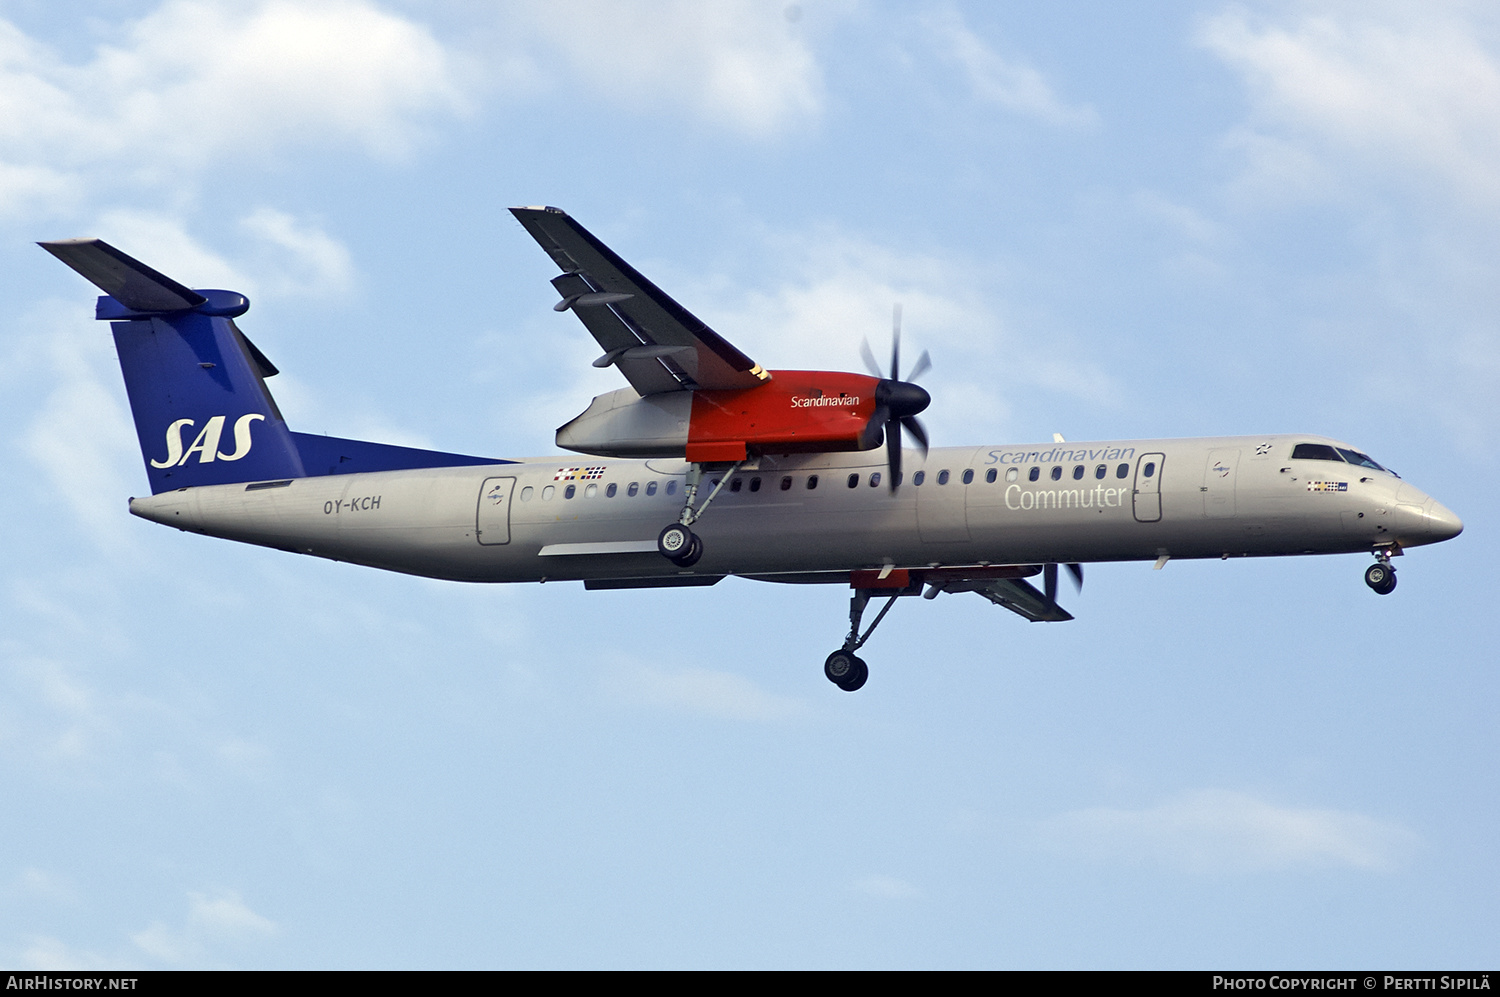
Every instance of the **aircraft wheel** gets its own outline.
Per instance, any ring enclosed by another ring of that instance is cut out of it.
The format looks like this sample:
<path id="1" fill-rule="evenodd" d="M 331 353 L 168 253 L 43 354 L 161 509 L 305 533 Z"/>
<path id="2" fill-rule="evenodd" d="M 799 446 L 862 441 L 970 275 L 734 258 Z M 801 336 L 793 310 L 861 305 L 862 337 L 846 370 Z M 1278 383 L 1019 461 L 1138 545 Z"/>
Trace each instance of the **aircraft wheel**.
<path id="1" fill-rule="evenodd" d="M 1368 567 L 1364 576 L 1366 584 L 1375 592 L 1382 595 L 1388 594 L 1394 590 L 1397 584 L 1396 573 L 1390 565 L 1383 562 L 1378 562 Z"/>
<path id="2" fill-rule="evenodd" d="M 686 552 L 671 558 L 674 563 L 681 567 L 690 567 L 700 560 L 704 551 L 703 541 L 695 534 L 690 534 L 691 542 Z"/>
<path id="3" fill-rule="evenodd" d="M 861 658 L 848 651 L 840 650 L 828 656 L 825 662 L 825 676 L 842 690 L 849 692 L 856 691 L 864 685 L 868 677 L 868 668 Z"/>
<path id="4" fill-rule="evenodd" d="M 863 687 L 869 677 L 869 671 L 865 662 L 857 657 L 857 673 L 839 686 L 843 691 L 854 692 Z"/>
<path id="5" fill-rule="evenodd" d="M 679 523 L 675 523 L 663 528 L 658 537 L 658 548 L 660 553 L 670 560 L 676 561 L 680 557 L 690 554 L 695 536 L 687 527 Z"/>

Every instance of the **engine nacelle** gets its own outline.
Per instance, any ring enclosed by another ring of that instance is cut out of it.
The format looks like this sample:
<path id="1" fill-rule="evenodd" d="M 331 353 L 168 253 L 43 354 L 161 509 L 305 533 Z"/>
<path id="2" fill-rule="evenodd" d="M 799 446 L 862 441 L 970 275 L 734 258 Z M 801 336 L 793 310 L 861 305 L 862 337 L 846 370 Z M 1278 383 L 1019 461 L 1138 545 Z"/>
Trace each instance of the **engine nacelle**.
<path id="1" fill-rule="evenodd" d="M 876 408 L 875 390 L 880 380 L 866 375 L 818 371 L 774 371 L 770 380 L 752 389 L 683 391 L 641 396 L 630 387 L 596 397 L 584 413 L 557 430 L 557 445 L 578 452 L 617 457 L 680 456 L 695 462 L 732 461 L 761 454 L 866 450 L 880 445 L 882 427 L 870 424 Z"/>
<path id="2" fill-rule="evenodd" d="M 688 442 L 694 392 L 678 391 L 642 396 L 629 386 L 594 398 L 586 410 L 556 431 L 556 442 L 559 447 L 578 452 L 603 456 L 637 458 L 683 456 Z"/>

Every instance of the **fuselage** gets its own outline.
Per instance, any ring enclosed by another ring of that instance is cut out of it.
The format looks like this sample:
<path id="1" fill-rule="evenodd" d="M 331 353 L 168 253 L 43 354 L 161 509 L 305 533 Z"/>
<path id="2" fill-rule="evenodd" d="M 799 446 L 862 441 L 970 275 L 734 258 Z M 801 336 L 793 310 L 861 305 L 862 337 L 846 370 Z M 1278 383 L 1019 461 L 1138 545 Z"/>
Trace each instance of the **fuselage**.
<path id="1" fill-rule="evenodd" d="M 1463 529 L 1459 518 L 1429 496 L 1374 463 L 1351 463 L 1352 448 L 1327 438 L 1302 435 L 935 448 L 924 459 L 908 452 L 903 485 L 890 493 L 882 451 L 761 457 L 733 472 L 694 528 L 704 542 L 704 557 L 687 570 L 658 554 L 655 537 L 682 509 L 689 464 L 675 459 L 630 460 L 564 456 L 485 465 L 336 475 L 185 488 L 130 501 L 133 514 L 192 532 L 418 575 L 476 582 L 638 579 L 735 575 L 794 581 L 834 580 L 852 570 L 953 565 L 995 565 L 1341 553 L 1416 546 L 1448 539 Z M 1297 447 L 1333 456 L 1293 458 Z M 699 503 L 720 476 L 708 471 Z"/>

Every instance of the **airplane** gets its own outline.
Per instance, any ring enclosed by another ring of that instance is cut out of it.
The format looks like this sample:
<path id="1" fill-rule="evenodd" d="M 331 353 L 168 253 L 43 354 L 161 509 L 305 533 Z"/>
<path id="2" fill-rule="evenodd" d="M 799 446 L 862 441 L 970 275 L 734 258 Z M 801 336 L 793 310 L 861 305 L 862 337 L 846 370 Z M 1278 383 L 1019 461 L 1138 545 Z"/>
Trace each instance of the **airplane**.
<path id="1" fill-rule="evenodd" d="M 1044 443 L 932 448 L 919 419 L 931 396 L 914 382 L 929 365 L 926 354 L 901 378 L 897 310 L 887 371 L 863 348 L 870 374 L 763 369 L 556 207 L 524 207 L 511 212 L 558 266 L 556 311 L 574 313 L 603 350 L 593 366 L 618 368 L 628 386 L 599 396 L 555 433 L 557 446 L 583 456 L 505 460 L 301 433 L 289 429 L 265 383 L 279 371 L 236 325 L 250 301 L 237 291 L 190 289 L 96 238 L 38 243 L 101 290 L 95 318 L 110 321 L 152 494 L 129 499 L 131 514 L 185 531 L 415 575 L 470 582 L 581 582 L 590 590 L 714 585 L 728 576 L 791 584 L 835 584 L 851 588 L 849 634 L 824 663 L 825 676 L 844 692 L 862 688 L 870 671 L 858 652 L 900 597 L 972 592 L 1034 623 L 1074 619 L 1057 601 L 1060 564 L 1081 590 L 1085 563 L 1266 556 L 1370 552 L 1365 583 L 1382 596 L 1397 586 L 1393 556 L 1457 536 L 1464 526 L 1454 513 L 1362 452 L 1339 440 L 1304 434 Z M 902 433 L 915 441 L 915 468 L 907 479 Z M 861 630 L 866 605 L 886 599 L 871 625 Z"/>

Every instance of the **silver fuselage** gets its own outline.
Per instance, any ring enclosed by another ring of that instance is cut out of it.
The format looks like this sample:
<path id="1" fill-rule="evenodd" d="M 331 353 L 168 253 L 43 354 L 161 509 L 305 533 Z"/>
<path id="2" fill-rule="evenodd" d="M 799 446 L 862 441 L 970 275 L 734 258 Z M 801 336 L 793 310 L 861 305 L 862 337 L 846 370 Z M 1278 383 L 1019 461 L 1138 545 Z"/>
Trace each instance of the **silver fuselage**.
<path id="1" fill-rule="evenodd" d="M 885 472 L 883 451 L 766 457 L 738 469 L 694 527 L 706 551 L 691 569 L 679 568 L 655 551 L 657 531 L 678 519 L 689 465 L 674 459 L 629 460 L 566 456 L 490 465 L 299 478 L 289 481 L 186 488 L 130 501 L 133 514 L 164 524 L 217 537 L 424 576 L 482 582 L 651 578 L 685 575 L 736 575 L 830 582 L 852 570 L 947 565 L 996 565 L 1334 553 L 1410 547 L 1445 540 L 1463 529 L 1457 517 L 1425 493 L 1388 472 L 1326 460 L 1292 460 L 1295 443 L 1335 441 L 1305 435 L 944 448 L 906 456 L 905 482 L 894 495 L 871 475 Z M 700 504 L 717 477 L 706 472 Z"/>

